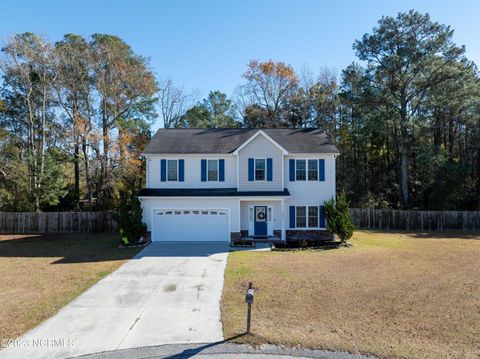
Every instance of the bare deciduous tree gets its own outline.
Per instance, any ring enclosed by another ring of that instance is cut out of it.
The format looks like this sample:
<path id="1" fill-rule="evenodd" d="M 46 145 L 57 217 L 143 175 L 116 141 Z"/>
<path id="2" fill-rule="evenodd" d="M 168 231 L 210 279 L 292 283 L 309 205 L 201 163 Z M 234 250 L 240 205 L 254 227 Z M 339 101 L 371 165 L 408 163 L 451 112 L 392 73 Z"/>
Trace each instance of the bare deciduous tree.
<path id="1" fill-rule="evenodd" d="M 159 82 L 158 100 L 159 104 L 160 112 L 163 122 L 163 128 L 169 128 L 176 127 L 184 114 L 197 100 L 197 92 L 186 93 L 184 89 L 180 87 L 176 87 L 171 79 L 165 79 Z"/>
<path id="2" fill-rule="evenodd" d="M 54 74 L 52 70 L 53 48 L 50 43 L 41 37 L 31 33 L 17 34 L 12 38 L 6 41 L 2 49 L 2 58 L 0 62 L 0 67 L 4 75 L 5 84 L 12 93 L 20 99 L 19 104 L 22 108 L 22 113 L 26 116 L 15 119 L 21 121 L 26 128 L 27 136 L 26 140 L 30 164 L 31 184 L 35 210 L 39 211 L 41 198 L 45 194 L 44 190 L 48 190 L 44 185 L 45 153 L 47 146 L 48 121 L 51 116 L 53 94 L 51 85 Z"/>

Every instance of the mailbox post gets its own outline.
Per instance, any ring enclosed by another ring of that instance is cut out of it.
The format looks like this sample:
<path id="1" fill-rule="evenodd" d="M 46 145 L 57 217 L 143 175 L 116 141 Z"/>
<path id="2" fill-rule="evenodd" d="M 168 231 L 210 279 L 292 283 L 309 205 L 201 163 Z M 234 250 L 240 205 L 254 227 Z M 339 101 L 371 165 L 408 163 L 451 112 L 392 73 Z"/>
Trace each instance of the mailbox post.
<path id="1" fill-rule="evenodd" d="M 246 295 L 246 300 L 245 300 L 248 306 L 247 315 L 247 329 L 246 334 L 250 333 L 251 319 L 251 307 L 254 300 L 254 290 L 252 286 L 252 282 L 249 282 L 249 286 Z"/>

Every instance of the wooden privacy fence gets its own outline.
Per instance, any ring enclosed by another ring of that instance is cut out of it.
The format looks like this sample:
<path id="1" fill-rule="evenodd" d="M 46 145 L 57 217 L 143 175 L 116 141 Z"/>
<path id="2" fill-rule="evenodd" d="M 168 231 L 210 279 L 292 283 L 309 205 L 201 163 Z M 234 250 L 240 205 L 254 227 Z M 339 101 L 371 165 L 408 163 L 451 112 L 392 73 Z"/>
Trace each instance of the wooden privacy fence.
<path id="1" fill-rule="evenodd" d="M 20 233 L 24 234 L 29 233 L 82 233 L 105 232 L 113 232 L 117 230 L 117 225 L 113 218 L 113 212 L 17 212 L 0 212 L 0 232 L 5 234 Z"/>
<path id="2" fill-rule="evenodd" d="M 363 209 L 351 208 L 350 213 L 353 223 L 360 229 L 405 230 L 419 231 L 424 230 L 451 230 L 480 231 L 480 211 L 417 211 L 382 209 Z M 117 231 L 117 224 L 113 219 L 113 212 L 0 212 L 0 233 L 6 234 L 17 233 L 78 233 L 113 232 Z"/>
<path id="3" fill-rule="evenodd" d="M 426 211 L 404 210 L 378 209 L 366 208 L 367 209 L 350 208 L 351 221 L 360 229 L 404 230 L 420 231 L 423 230 L 452 230 L 475 231 L 480 231 L 480 211 Z"/>

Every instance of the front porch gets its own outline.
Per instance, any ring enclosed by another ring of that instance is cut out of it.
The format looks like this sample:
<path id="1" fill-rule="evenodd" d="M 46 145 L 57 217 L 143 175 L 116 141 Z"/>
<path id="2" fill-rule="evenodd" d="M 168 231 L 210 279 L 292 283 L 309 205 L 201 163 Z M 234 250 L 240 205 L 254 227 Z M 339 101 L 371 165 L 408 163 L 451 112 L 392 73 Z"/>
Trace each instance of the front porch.
<path id="1" fill-rule="evenodd" d="M 247 239 L 259 243 L 268 243 L 282 241 L 286 241 L 286 236 L 285 206 L 283 198 L 277 199 L 272 199 L 240 199 L 240 228 L 239 239 Z"/>
<path id="2" fill-rule="evenodd" d="M 282 197 L 256 197 L 239 198 L 239 214 L 240 232 L 231 232 L 231 242 L 237 242 L 243 240 L 259 243 L 279 243 L 289 241 L 309 241 L 314 242 L 329 241 L 333 240 L 333 235 L 324 228 L 290 228 L 289 221 L 289 213 L 286 199 Z"/>

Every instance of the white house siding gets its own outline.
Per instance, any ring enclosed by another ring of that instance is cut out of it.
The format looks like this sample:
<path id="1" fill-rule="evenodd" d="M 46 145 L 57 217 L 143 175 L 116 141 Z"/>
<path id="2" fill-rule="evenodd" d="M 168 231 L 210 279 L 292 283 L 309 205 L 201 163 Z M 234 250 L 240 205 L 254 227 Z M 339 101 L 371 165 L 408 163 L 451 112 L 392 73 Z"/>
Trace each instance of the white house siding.
<path id="1" fill-rule="evenodd" d="M 282 214 L 281 201 L 263 201 L 258 200 L 254 201 L 243 201 L 242 199 L 240 207 L 241 215 L 241 219 L 240 230 L 249 230 L 249 206 L 257 206 L 264 205 L 272 207 L 273 215 L 273 219 L 272 223 L 273 227 L 273 230 L 282 230 Z M 287 227 L 286 220 L 288 219 L 285 219 L 285 224 Z"/>
<path id="2" fill-rule="evenodd" d="M 243 148 L 239 152 L 239 191 L 260 190 L 282 190 L 282 163 L 283 155 L 280 149 L 273 144 L 264 136 L 260 134 Z M 248 181 L 248 158 L 272 158 L 272 181 Z"/>
<path id="3" fill-rule="evenodd" d="M 285 184 L 290 193 L 290 197 L 287 197 L 285 204 L 285 211 L 288 212 L 288 206 L 313 205 L 321 205 L 327 200 L 331 199 L 335 194 L 335 156 L 332 154 L 292 154 L 285 156 L 284 165 L 285 170 L 284 175 Z M 293 158 L 308 159 L 325 159 L 325 181 L 289 181 L 289 159 Z M 289 226 L 289 219 L 287 218 L 286 225 L 287 229 Z"/>
<path id="4" fill-rule="evenodd" d="M 148 163 L 147 168 L 147 188 L 237 188 L 237 182 L 236 171 L 237 161 L 235 155 L 216 154 L 200 155 L 187 154 L 189 155 L 177 154 L 172 155 L 148 155 L 147 159 Z M 161 159 L 184 159 L 184 182 L 172 181 L 161 182 L 160 173 L 160 163 Z M 201 159 L 225 159 L 225 181 L 211 181 L 201 182 Z"/>
<path id="5" fill-rule="evenodd" d="M 151 222 L 153 209 L 228 209 L 229 215 L 229 222 L 230 232 L 240 232 L 240 208 L 238 198 L 226 198 L 222 197 L 198 198 L 192 197 L 188 198 L 182 197 L 142 197 L 141 199 L 143 211 L 143 220 L 150 232 L 152 229 Z"/>

